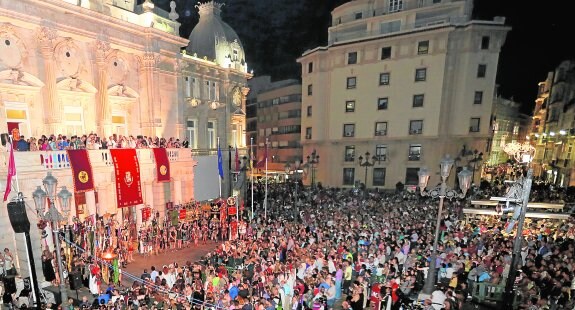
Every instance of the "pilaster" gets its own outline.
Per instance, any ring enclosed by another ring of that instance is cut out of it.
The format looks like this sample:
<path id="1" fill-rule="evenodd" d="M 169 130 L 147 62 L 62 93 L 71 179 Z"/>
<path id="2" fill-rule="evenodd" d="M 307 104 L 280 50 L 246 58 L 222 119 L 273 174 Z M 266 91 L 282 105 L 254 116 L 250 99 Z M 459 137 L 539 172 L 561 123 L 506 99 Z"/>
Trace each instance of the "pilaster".
<path id="1" fill-rule="evenodd" d="M 44 61 L 44 105 L 44 115 L 46 130 L 50 133 L 57 133 L 58 126 L 61 125 L 62 117 L 62 108 L 57 95 L 56 76 L 56 72 L 54 54 L 54 47 L 57 34 L 55 30 L 48 27 L 44 26 L 39 28 L 36 36 L 38 40 L 42 57 Z"/>

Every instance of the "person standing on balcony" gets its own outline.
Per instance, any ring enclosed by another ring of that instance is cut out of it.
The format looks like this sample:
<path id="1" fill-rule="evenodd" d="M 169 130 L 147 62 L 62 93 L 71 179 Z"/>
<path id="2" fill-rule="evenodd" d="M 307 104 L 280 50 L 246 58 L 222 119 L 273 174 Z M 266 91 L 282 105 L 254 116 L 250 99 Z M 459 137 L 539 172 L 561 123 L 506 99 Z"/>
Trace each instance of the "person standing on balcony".
<path id="1" fill-rule="evenodd" d="M 23 135 L 21 135 L 20 138 L 17 143 L 17 150 L 20 151 L 29 151 L 30 149 L 29 143 L 26 141 Z"/>

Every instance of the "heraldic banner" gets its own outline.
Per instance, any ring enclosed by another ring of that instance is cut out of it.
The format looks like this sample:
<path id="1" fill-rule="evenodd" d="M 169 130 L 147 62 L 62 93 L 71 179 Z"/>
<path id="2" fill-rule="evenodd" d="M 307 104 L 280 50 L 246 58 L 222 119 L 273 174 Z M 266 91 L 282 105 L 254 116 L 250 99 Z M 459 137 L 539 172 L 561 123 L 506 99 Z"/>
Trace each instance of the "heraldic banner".
<path id="1" fill-rule="evenodd" d="M 140 176 L 140 170 L 137 155 L 135 149 L 109 149 L 114 163 L 116 182 L 116 189 L 117 205 L 119 208 L 123 207 L 127 207 L 143 203 Z"/>
<path id="2" fill-rule="evenodd" d="M 170 164 L 168 159 L 167 152 L 166 148 L 153 148 L 154 155 L 156 164 L 157 178 L 157 182 L 170 182 Z"/>
<path id="3" fill-rule="evenodd" d="M 74 183 L 74 192 L 79 193 L 94 190 L 94 182 L 92 169 L 87 150 L 83 149 L 77 150 L 67 150 L 69 160 L 71 165 Z"/>

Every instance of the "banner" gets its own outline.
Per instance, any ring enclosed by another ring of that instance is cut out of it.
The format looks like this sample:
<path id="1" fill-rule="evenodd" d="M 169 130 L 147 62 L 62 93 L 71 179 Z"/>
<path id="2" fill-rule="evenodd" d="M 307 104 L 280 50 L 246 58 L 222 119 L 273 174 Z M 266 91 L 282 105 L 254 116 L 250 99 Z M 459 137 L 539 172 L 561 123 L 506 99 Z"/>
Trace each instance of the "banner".
<path id="1" fill-rule="evenodd" d="M 157 182 L 170 182 L 170 165 L 167 154 L 167 150 L 164 148 L 153 148 L 154 155 L 156 164 L 157 178 Z"/>
<path id="2" fill-rule="evenodd" d="M 143 203 L 141 187 L 139 164 L 135 149 L 109 149 L 114 164 L 116 181 L 116 192 L 117 204 L 118 208 L 131 206 Z"/>
<path id="3" fill-rule="evenodd" d="M 94 190 L 94 185 L 93 174 L 92 169 L 87 150 L 83 149 L 79 149 L 77 150 L 67 150 L 68 157 L 71 165 L 74 183 L 74 192 L 79 193 Z"/>

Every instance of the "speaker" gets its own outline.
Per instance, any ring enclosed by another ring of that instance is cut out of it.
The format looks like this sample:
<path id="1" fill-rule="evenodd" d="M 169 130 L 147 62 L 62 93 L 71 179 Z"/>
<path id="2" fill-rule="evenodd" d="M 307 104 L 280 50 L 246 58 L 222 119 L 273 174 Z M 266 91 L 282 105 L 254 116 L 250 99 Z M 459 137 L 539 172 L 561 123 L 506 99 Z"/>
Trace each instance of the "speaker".
<path id="1" fill-rule="evenodd" d="M 15 202 L 11 202 L 7 204 L 8 209 L 8 213 L 11 224 L 15 233 L 24 233 L 30 231 L 30 223 L 27 215 L 24 201 L 19 201 Z"/>
<path id="2" fill-rule="evenodd" d="M 7 133 L 2 133 L 1 135 L 0 133 L 0 137 L 2 145 L 2 146 L 6 146 L 6 145 L 10 140 L 9 138 L 9 134 Z"/>
<path id="3" fill-rule="evenodd" d="M 16 285 L 15 278 L 14 276 L 7 276 L 3 278 L 4 292 L 9 294 L 16 293 L 17 291 Z"/>
<path id="4" fill-rule="evenodd" d="M 70 273 L 69 275 L 69 279 L 70 289 L 73 290 L 80 290 L 83 286 L 82 278 L 80 273 Z"/>

